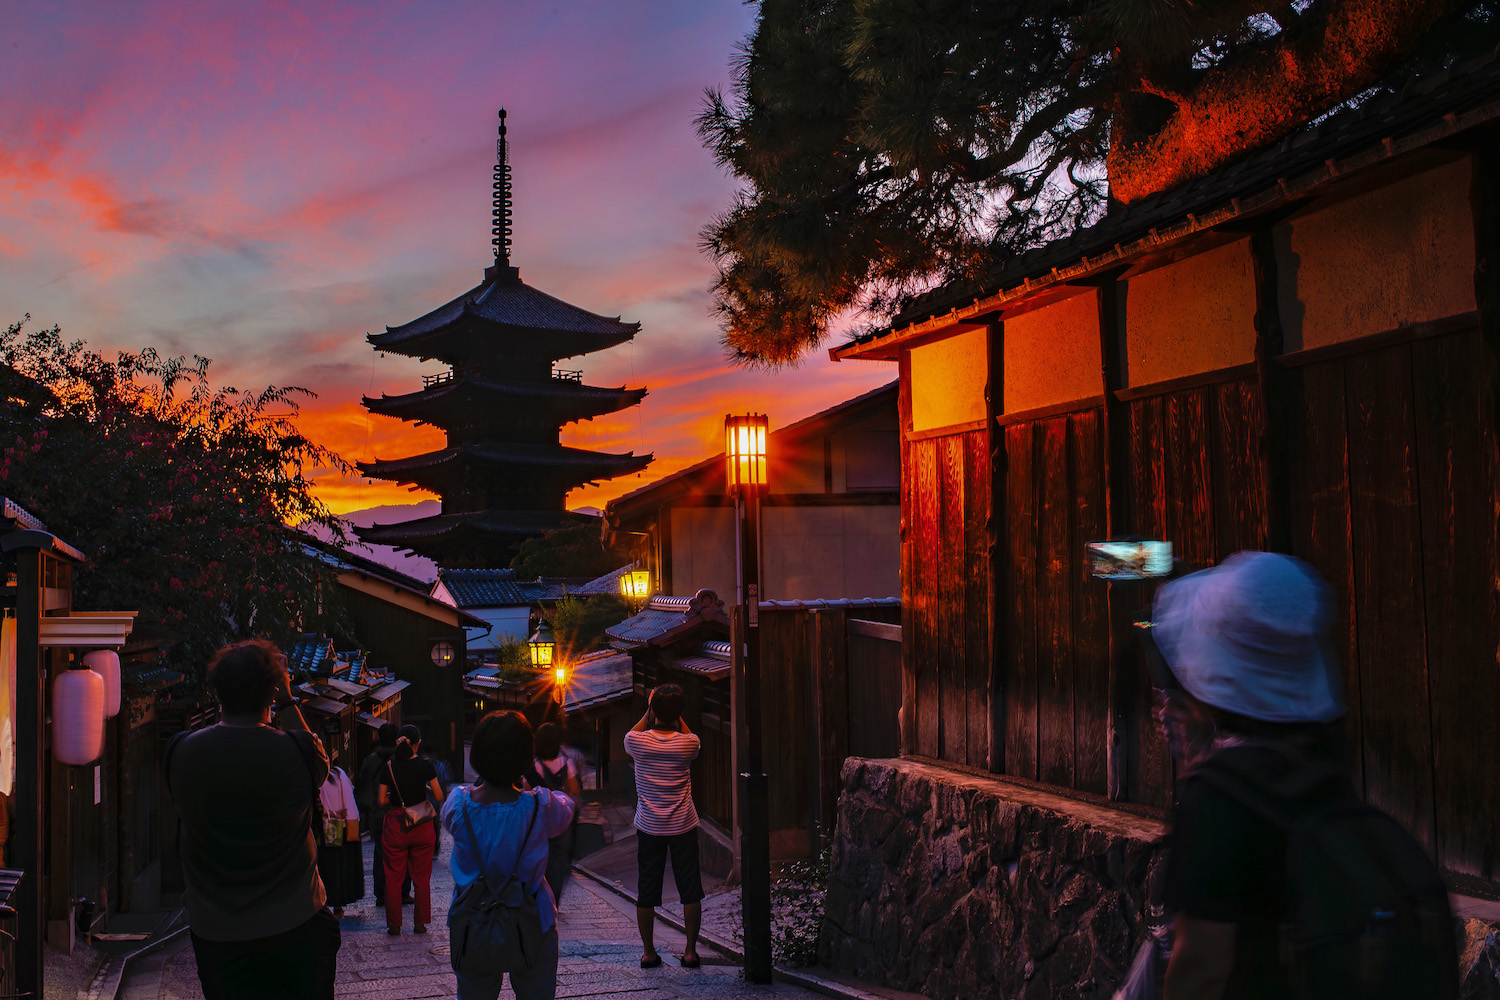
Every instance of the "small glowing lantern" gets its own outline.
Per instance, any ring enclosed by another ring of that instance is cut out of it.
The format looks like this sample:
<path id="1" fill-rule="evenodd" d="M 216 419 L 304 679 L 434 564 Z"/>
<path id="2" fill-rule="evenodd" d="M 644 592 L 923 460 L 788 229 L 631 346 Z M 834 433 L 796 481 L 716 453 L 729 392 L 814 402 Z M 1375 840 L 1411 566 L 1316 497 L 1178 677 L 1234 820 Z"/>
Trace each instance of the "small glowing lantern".
<path id="1" fill-rule="evenodd" d="M 621 593 L 624 598 L 630 601 L 644 601 L 650 596 L 650 575 L 648 570 L 638 569 L 624 572 L 620 578 Z"/>
<path id="2" fill-rule="evenodd" d="M 732 493 L 741 487 L 763 488 L 767 482 L 766 459 L 766 443 L 768 419 L 764 414 L 751 414 L 742 416 L 725 416 L 727 490 Z"/>
<path id="3" fill-rule="evenodd" d="M 82 658 L 85 667 L 100 675 L 105 684 L 104 705 L 105 718 L 114 717 L 120 712 L 122 697 L 120 660 L 117 653 L 109 649 L 102 649 L 89 652 Z"/>
<path id="4" fill-rule="evenodd" d="M 105 679 L 91 669 L 69 669 L 59 673 L 53 683 L 52 696 L 53 744 L 55 758 L 61 763 L 72 765 L 87 765 L 100 758 L 103 750 L 105 715 Z"/>
<path id="5" fill-rule="evenodd" d="M 538 627 L 528 641 L 533 667 L 539 670 L 548 670 L 552 668 L 555 650 L 555 642 L 551 628 L 544 620 Z"/>
<path id="6" fill-rule="evenodd" d="M 563 687 L 566 683 L 566 669 L 564 665 L 558 664 L 554 669 L 556 686 Z"/>

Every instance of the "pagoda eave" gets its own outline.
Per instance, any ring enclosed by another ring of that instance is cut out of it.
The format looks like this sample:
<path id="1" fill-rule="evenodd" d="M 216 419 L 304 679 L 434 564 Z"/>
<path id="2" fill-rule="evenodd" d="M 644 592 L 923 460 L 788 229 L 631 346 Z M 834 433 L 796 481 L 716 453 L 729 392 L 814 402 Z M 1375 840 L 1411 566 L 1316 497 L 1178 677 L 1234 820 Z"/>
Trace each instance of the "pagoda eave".
<path id="1" fill-rule="evenodd" d="M 447 426 L 462 422 L 480 405 L 493 415 L 509 411 L 542 412 L 553 416 L 562 423 L 599 416 L 638 404 L 648 394 L 646 389 L 611 388 L 587 386 L 558 378 L 539 382 L 502 382 L 491 380 L 459 378 L 434 385 L 417 392 L 393 396 L 363 397 L 363 405 L 372 412 L 401 419 Z"/>
<path id="2" fill-rule="evenodd" d="M 554 361 L 601 351 L 629 341 L 639 332 L 639 323 L 623 324 L 618 331 L 607 333 L 581 332 L 515 325 L 466 316 L 452 324 L 432 331 L 410 336 L 398 336 L 397 331 L 367 335 L 368 342 L 378 350 L 422 360 L 438 360 L 453 364 L 491 355 L 499 343 L 504 345 L 511 358 Z"/>

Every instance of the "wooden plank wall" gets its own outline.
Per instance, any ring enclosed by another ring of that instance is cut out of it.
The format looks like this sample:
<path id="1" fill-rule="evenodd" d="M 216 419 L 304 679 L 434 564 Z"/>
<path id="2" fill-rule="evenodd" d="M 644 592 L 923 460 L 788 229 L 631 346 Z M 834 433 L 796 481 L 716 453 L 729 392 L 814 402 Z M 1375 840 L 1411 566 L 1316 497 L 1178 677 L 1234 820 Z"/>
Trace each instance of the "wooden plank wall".
<path id="1" fill-rule="evenodd" d="M 1488 763 L 1500 749 L 1500 730 L 1493 707 L 1500 699 L 1500 672 L 1495 671 L 1500 629 L 1494 594 L 1497 567 L 1495 522 L 1497 469 L 1493 411 L 1490 364 L 1478 330 L 1402 344 L 1300 368 L 1297 373 L 1298 415 L 1304 431 L 1293 443 L 1294 551 L 1321 570 L 1337 594 L 1336 651 L 1343 661 L 1355 775 L 1367 798 L 1399 818 L 1451 870 L 1496 880 L 1500 793 Z"/>
<path id="2" fill-rule="evenodd" d="M 1103 584 L 1088 578 L 1080 555 L 1085 542 L 1105 537 L 1100 412 L 1095 409 L 1006 426 L 1007 500 L 1004 517 L 1011 563 L 1000 572 L 1005 584 L 1000 642 L 1000 670 L 1007 692 L 1005 773 L 1104 794 L 1106 781 L 1108 627 Z"/>
<path id="3" fill-rule="evenodd" d="M 905 616 L 904 639 L 914 710 L 914 752 L 950 761 L 984 768 L 988 761 L 990 599 L 989 534 L 991 472 L 988 431 L 978 430 L 909 441 L 905 447 L 909 473 L 905 476 L 903 565 L 909 573 L 903 591 Z M 939 553 L 942 558 L 924 558 L 918 554 Z"/>
<path id="4" fill-rule="evenodd" d="M 1412 829 L 1450 871 L 1500 879 L 1500 788 L 1488 766 L 1500 753 L 1500 702 L 1497 510 L 1500 481 L 1492 365 L 1478 330 L 1425 337 L 1290 369 L 1292 444 L 1288 454 L 1293 550 L 1323 572 L 1336 594 L 1335 652 L 1343 664 L 1355 777 L 1367 796 Z M 1085 576 L 1082 543 L 1105 535 L 1100 410 L 1093 409 L 1002 426 L 1005 493 L 998 525 L 1010 557 L 999 570 L 997 691 L 1004 692 L 1004 772 L 1095 793 L 1105 793 L 1108 630 L 1103 585 Z M 987 717 L 977 660 L 989 636 L 979 618 L 986 557 L 978 536 L 983 527 L 982 431 L 907 443 L 907 686 L 915 705 L 914 751 L 958 763 L 984 766 L 974 731 Z M 1266 547 L 1263 470 L 1257 451 L 1263 416 L 1254 378 L 1241 378 L 1126 400 L 1125 533 L 1171 539 L 1190 569 L 1213 565 L 1235 551 Z M 1149 687 L 1143 675 L 1125 679 L 1125 799 L 1164 808 L 1175 776 L 1151 717 Z M 1153 585 L 1117 585 L 1116 598 L 1149 607 Z"/>

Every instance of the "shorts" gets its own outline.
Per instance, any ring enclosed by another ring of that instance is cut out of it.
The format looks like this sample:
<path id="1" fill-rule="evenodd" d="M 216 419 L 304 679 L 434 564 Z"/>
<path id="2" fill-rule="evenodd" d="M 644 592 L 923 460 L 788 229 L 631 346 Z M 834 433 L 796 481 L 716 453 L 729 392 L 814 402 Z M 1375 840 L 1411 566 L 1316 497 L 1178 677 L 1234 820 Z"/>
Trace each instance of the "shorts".
<path id="1" fill-rule="evenodd" d="M 673 874 L 680 901 L 684 904 L 699 902 L 704 898 L 700 870 L 698 832 L 696 827 L 683 833 L 670 836 L 657 836 L 637 830 L 638 846 L 638 872 L 637 907 L 654 908 L 661 905 L 661 893 L 668 851 L 670 850 Z"/>

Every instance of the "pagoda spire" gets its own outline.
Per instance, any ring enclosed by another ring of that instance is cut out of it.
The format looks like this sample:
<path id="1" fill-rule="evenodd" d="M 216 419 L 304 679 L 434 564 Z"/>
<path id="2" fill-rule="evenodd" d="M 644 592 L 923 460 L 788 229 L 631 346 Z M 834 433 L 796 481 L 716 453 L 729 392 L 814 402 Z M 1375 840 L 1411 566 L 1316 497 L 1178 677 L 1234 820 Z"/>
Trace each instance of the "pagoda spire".
<path id="1" fill-rule="evenodd" d="M 512 243 L 512 170 L 508 162 L 507 143 L 506 110 L 502 108 L 498 112 L 499 120 L 496 164 L 494 168 L 492 186 L 492 245 L 494 250 L 496 275 L 503 275 L 515 272 L 510 263 L 510 250 Z"/>

